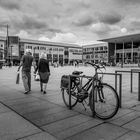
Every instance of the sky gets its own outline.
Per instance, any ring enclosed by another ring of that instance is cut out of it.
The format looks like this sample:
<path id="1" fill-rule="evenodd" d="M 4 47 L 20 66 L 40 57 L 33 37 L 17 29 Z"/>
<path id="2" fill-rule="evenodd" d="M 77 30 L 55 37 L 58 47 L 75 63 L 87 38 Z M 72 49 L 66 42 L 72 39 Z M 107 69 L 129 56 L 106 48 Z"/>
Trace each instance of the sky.
<path id="1" fill-rule="evenodd" d="M 5 25 L 9 24 L 9 35 L 16 35 L 22 38 L 27 39 L 56 42 L 80 44 L 80 45 L 85 44 L 92 44 L 98 40 L 115 37 L 138 33 L 140 33 L 140 0 L 0 0 L 0 36 L 6 36 L 6 27 Z"/>

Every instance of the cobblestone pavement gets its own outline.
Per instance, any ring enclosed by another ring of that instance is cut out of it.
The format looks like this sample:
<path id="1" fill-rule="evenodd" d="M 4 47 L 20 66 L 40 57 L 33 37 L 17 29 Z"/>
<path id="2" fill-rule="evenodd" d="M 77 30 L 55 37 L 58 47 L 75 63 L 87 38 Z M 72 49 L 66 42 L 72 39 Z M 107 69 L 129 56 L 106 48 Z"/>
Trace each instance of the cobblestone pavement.
<path id="1" fill-rule="evenodd" d="M 91 112 L 88 106 L 86 106 L 87 110 L 85 111 L 84 107 L 80 104 L 79 104 L 71 110 L 65 107 L 62 99 L 60 87 L 60 80 L 62 75 L 67 74 L 71 74 L 73 70 L 78 70 L 83 71 L 85 75 L 89 75 L 90 76 L 94 73 L 94 69 L 92 67 L 88 67 L 80 66 L 79 67 L 69 66 L 55 68 L 51 67 L 51 74 L 47 89 L 47 95 L 40 94 L 39 82 L 35 81 L 32 74 L 32 89 L 31 94 L 27 95 L 23 95 L 24 91 L 21 79 L 19 85 L 15 85 L 17 67 L 3 67 L 3 69 L 0 69 L 0 140 L 64 140 L 62 139 L 71 140 L 110 140 L 140 140 L 140 103 L 138 100 L 138 76 L 136 73 L 133 77 L 133 93 L 130 93 L 130 74 L 124 72 L 122 79 L 122 108 L 120 108 L 118 113 L 112 119 L 105 121 L 92 117 Z M 110 76 L 104 75 L 104 81 L 114 86 L 114 76 Z M 107 67 L 106 72 L 115 72 L 115 70 L 130 70 L 130 68 L 115 68 Z"/>

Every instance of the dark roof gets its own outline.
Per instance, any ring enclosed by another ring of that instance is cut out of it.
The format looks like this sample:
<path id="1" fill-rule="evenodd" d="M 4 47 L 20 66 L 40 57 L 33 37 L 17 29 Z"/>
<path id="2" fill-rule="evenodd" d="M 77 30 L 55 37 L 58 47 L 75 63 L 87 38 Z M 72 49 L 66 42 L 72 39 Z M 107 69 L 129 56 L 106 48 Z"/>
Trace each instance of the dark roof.
<path id="1" fill-rule="evenodd" d="M 102 41 L 110 43 L 121 43 L 125 42 L 123 43 L 133 42 L 131 41 L 136 42 L 140 42 L 140 34 L 130 34 L 132 35 L 128 35 L 117 37 L 111 38 L 99 40 L 100 41 Z"/>

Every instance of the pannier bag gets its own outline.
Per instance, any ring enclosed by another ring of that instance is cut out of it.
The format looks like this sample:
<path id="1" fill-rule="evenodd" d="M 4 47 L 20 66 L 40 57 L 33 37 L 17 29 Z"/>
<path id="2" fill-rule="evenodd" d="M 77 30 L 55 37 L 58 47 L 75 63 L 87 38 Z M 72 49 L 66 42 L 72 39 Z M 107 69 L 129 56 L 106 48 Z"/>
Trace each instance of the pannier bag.
<path id="1" fill-rule="evenodd" d="M 63 75 L 61 78 L 61 88 L 69 88 L 69 76 L 67 75 Z"/>

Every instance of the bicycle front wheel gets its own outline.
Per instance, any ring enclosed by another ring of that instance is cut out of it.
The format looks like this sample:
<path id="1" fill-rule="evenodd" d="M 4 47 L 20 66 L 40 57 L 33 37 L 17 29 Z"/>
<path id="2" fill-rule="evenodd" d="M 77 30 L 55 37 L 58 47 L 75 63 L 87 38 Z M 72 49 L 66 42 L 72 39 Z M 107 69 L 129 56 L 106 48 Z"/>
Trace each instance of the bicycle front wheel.
<path id="1" fill-rule="evenodd" d="M 69 94 L 68 89 L 62 89 L 62 98 L 64 102 L 67 107 L 70 107 L 69 102 Z M 74 93 L 75 92 L 71 91 L 71 107 L 73 107 L 77 104 L 78 100 L 76 96 L 74 96 Z"/>
<path id="2" fill-rule="evenodd" d="M 94 91 L 94 95 L 95 111 L 95 115 L 99 118 L 104 120 L 112 118 L 117 112 L 119 108 L 119 98 L 117 93 L 115 89 L 111 86 L 105 83 L 103 83 L 99 86 L 95 86 Z M 91 110 L 93 110 L 93 98 L 92 93 L 91 91 L 89 98 L 89 102 Z"/>

